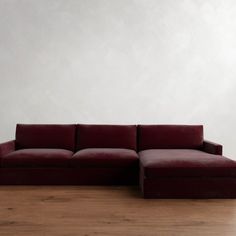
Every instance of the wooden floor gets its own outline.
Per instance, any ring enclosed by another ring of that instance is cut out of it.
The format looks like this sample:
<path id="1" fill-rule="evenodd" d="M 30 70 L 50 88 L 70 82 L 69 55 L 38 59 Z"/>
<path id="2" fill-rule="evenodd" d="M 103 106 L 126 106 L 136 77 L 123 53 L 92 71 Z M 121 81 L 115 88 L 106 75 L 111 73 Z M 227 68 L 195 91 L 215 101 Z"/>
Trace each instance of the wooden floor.
<path id="1" fill-rule="evenodd" d="M 207 235 L 222 236 L 236 236 L 236 200 L 150 200 L 142 199 L 138 189 L 134 187 L 116 187 L 72 186 L 0 186 L 0 236 L 26 236 L 30 235 L 35 236 L 39 235 L 60 236 L 96 236 L 100 235 L 123 236 L 133 235 L 138 236 L 146 236 L 150 235 L 154 236 L 173 236 L 177 235 L 184 236 L 192 236 L 196 235 L 203 236 Z"/>

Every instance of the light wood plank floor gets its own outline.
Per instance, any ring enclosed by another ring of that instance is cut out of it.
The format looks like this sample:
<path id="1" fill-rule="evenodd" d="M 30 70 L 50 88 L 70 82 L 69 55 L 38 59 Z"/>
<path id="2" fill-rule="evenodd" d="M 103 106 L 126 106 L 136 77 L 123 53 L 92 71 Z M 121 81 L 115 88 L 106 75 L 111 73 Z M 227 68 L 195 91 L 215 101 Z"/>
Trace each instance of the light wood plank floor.
<path id="1" fill-rule="evenodd" d="M 147 200 L 141 198 L 138 188 L 134 187 L 62 186 L 0 186 L 0 236 L 26 236 L 30 235 L 35 236 L 52 236 L 56 235 L 63 236 L 98 236 L 102 235 L 121 236 L 126 236 L 130 235 L 135 236 L 176 236 L 193 236 L 197 235 L 202 236 L 208 235 L 221 236 L 236 236 L 236 200 Z"/>

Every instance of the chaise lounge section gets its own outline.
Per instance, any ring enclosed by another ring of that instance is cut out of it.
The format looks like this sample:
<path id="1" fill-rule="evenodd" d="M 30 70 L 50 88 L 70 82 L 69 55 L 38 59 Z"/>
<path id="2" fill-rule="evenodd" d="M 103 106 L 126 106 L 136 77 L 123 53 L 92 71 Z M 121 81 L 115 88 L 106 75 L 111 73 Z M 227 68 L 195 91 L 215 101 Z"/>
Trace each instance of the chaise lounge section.
<path id="1" fill-rule="evenodd" d="M 141 125 L 138 127 L 139 139 L 140 177 L 140 185 L 142 192 L 144 198 L 232 198 L 236 197 L 236 162 L 221 155 L 223 146 L 203 140 L 203 126 L 171 125 Z"/>

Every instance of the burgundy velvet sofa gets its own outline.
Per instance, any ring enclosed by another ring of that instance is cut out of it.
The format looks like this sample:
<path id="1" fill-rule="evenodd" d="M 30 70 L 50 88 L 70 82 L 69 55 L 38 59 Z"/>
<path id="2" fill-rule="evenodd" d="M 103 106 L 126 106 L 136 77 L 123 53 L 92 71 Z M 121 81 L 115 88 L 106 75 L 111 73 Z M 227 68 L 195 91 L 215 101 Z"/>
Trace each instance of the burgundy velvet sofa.
<path id="1" fill-rule="evenodd" d="M 205 141 L 203 137 L 203 126 L 199 125 L 89 125 L 82 124 L 58 125 L 36 125 L 18 124 L 16 128 L 16 135 L 15 140 L 0 144 L 0 185 L 135 185 L 139 184 L 144 198 L 236 198 L 236 162 L 222 156 L 222 146 L 211 142 Z"/>

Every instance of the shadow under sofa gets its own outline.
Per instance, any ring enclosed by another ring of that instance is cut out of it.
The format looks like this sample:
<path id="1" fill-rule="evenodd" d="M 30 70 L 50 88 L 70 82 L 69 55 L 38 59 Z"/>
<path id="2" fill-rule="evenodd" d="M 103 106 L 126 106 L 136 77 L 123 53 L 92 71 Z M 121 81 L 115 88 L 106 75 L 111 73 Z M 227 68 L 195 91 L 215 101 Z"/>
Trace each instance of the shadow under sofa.
<path id="1" fill-rule="evenodd" d="M 90 125 L 81 124 L 75 125 L 40 125 L 18 124 L 16 128 L 16 135 L 15 140 L 0 144 L 0 185 L 135 185 L 139 185 L 144 198 L 236 198 L 236 162 L 222 156 L 222 145 L 203 140 L 203 126 L 199 125 Z"/>

